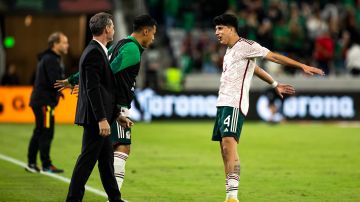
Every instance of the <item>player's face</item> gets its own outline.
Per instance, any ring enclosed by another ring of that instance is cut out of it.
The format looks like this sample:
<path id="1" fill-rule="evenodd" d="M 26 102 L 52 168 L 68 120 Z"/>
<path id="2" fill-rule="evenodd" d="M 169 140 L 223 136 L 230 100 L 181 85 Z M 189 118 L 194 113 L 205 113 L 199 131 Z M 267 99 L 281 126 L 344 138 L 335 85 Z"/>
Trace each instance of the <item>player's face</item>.
<path id="1" fill-rule="evenodd" d="M 63 54 L 67 54 L 68 52 L 69 45 L 68 40 L 68 38 L 64 35 L 60 35 L 60 39 L 58 43 L 54 43 L 54 48 L 58 53 Z"/>
<path id="2" fill-rule="evenodd" d="M 156 26 L 154 26 L 150 28 L 145 28 L 144 31 L 144 41 L 142 45 L 143 47 L 148 48 L 153 42 L 155 38 L 156 30 Z"/>
<path id="3" fill-rule="evenodd" d="M 217 25 L 215 28 L 215 34 L 220 43 L 226 45 L 229 43 L 229 39 L 231 34 L 231 28 L 227 26 L 223 25 Z"/>

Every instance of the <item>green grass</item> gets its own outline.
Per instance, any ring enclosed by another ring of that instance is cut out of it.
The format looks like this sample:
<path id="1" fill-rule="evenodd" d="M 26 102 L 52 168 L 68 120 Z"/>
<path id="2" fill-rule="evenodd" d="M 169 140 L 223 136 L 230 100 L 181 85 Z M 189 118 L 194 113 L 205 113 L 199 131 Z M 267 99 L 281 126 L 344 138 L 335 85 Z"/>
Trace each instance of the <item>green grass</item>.
<path id="1" fill-rule="evenodd" d="M 241 180 L 239 190 L 241 202 L 258 202 L 267 201 L 272 202 L 335 201 L 360 201 L 360 127 L 342 127 L 330 124 L 296 124 L 292 123 L 273 126 L 262 123 L 246 123 L 243 129 L 239 151 L 241 163 Z M 224 176 L 218 143 L 210 141 L 213 122 L 154 122 L 152 123 L 136 123 L 132 133 L 133 143 L 130 157 L 127 162 L 125 180 L 122 191 L 123 197 L 131 202 L 145 201 L 150 202 L 177 201 L 192 202 L 220 202 L 224 200 Z M 4 161 L 0 160 L 0 201 L 64 201 L 67 193 L 68 184 L 42 175 L 26 173 L 22 168 Z M 72 125 L 57 125 L 51 153 L 55 165 L 65 169 L 63 176 L 70 178 L 77 157 L 80 151 L 82 134 L 82 128 Z M 0 153 L 13 157 L 25 162 L 28 143 L 33 128 L 33 124 L 0 124 Z M 96 166 L 93 173 L 87 184 L 103 191 Z M 86 191 L 84 201 L 105 201 L 107 200 Z"/>

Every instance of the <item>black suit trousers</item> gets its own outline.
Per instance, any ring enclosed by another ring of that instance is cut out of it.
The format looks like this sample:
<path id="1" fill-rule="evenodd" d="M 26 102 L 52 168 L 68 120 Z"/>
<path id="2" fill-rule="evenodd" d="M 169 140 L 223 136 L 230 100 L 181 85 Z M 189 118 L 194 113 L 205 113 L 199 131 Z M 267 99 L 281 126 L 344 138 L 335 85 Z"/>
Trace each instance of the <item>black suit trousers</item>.
<path id="1" fill-rule="evenodd" d="M 84 130 L 82 144 L 82 148 L 81 153 L 78 158 L 73 172 L 69 189 L 68 195 L 66 201 L 70 202 L 77 201 L 75 202 L 82 201 L 85 189 L 85 185 L 97 161 L 101 179 L 103 186 L 108 196 L 109 201 L 122 201 L 120 192 L 118 188 L 114 173 L 113 160 L 114 162 L 113 154 L 113 150 L 111 141 L 110 136 L 106 137 L 99 136 L 99 127 L 92 125 L 83 125 Z"/>

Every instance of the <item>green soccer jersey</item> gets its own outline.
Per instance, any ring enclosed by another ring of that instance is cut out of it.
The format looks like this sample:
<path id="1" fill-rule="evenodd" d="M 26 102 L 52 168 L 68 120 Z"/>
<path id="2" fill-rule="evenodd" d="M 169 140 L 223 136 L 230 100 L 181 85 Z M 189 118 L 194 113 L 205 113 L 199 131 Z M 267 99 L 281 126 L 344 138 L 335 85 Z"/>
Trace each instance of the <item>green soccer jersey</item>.
<path id="1" fill-rule="evenodd" d="M 144 49 L 134 37 L 130 36 L 126 38 L 121 40 L 113 46 L 109 48 L 108 53 L 110 57 L 110 64 L 112 71 L 116 78 L 118 94 L 117 104 L 129 108 L 134 96 L 135 82 L 139 72 L 140 66 L 141 54 L 143 53 Z M 78 84 L 79 78 L 79 72 L 78 72 L 68 77 L 68 80 L 71 85 L 75 85 Z"/>

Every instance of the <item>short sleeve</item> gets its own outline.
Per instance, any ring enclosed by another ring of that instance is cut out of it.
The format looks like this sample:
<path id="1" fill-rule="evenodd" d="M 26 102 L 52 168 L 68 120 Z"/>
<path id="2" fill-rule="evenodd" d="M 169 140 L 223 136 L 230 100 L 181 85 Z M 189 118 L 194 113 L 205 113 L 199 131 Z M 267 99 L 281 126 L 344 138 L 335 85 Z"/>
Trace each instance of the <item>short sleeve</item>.
<path id="1" fill-rule="evenodd" d="M 243 43 L 248 43 L 247 46 L 247 48 L 245 50 L 245 57 L 248 58 L 253 58 L 264 57 L 270 52 L 269 49 L 266 48 L 255 42 L 251 41 L 252 43 L 245 42 Z"/>

